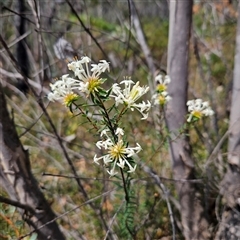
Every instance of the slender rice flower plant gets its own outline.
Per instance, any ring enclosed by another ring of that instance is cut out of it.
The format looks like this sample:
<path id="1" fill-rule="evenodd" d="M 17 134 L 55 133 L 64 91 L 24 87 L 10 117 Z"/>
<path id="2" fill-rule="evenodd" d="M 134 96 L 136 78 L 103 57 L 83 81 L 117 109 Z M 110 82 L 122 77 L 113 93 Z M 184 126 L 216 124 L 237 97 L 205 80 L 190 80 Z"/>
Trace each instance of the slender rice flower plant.
<path id="1" fill-rule="evenodd" d="M 190 100 L 187 102 L 188 110 L 189 114 L 188 115 L 187 122 L 193 122 L 197 121 L 203 117 L 206 116 L 210 116 L 214 114 L 214 112 L 209 105 L 209 103 L 207 102 L 203 102 L 203 100 L 201 99 L 198 99 L 194 100 Z"/>
<path id="2" fill-rule="evenodd" d="M 84 117 L 92 126 L 91 130 L 100 140 L 95 142 L 94 147 L 97 151 L 94 155 L 92 162 L 103 166 L 106 170 L 110 177 L 116 176 L 122 180 L 122 185 L 125 193 L 126 207 L 126 214 L 130 213 L 128 222 L 132 222 L 134 214 L 132 209 L 135 205 L 131 195 L 135 192 L 130 190 L 132 175 L 137 169 L 136 156 L 142 149 L 139 143 L 130 144 L 128 140 L 126 123 L 124 123 L 126 132 L 120 127 L 123 125 L 122 118 L 123 115 L 136 110 L 141 114 L 141 119 L 146 120 L 152 105 L 157 105 L 162 110 L 171 99 L 168 93 L 168 84 L 172 81 L 168 75 L 164 76 L 160 75 L 155 76 L 156 86 L 155 93 L 151 98 L 152 103 L 148 100 L 140 99 L 147 94 L 149 90 L 149 86 L 142 86 L 139 81 L 134 82 L 132 79 L 126 78 L 119 83 L 115 83 L 108 89 L 104 88 L 104 84 L 107 78 L 103 78 L 103 74 L 110 70 L 109 63 L 105 60 L 101 60 L 96 64 L 91 63 L 92 61 L 89 57 L 85 56 L 78 60 L 68 63 L 68 69 L 72 72 L 72 76 L 66 74 L 54 83 L 50 85 L 51 91 L 48 95 L 49 101 L 60 101 L 77 117 Z M 187 122 L 191 123 L 200 119 L 205 116 L 210 116 L 214 114 L 208 103 L 199 99 L 187 101 L 188 113 Z M 181 134 L 186 130 L 185 126 L 189 128 L 189 124 L 184 124 L 183 129 L 178 132 Z M 165 128 L 160 128 L 160 135 L 163 136 Z M 170 136 L 169 131 L 167 131 L 167 136 Z M 130 225 L 126 225 L 128 230 Z M 160 115 L 164 117 L 164 114 Z"/>
<path id="3" fill-rule="evenodd" d="M 155 77 L 155 81 L 157 86 L 156 87 L 156 94 L 153 95 L 152 98 L 153 105 L 158 105 L 163 106 L 167 104 L 171 99 L 171 98 L 168 93 L 167 90 L 168 85 L 170 82 L 171 81 L 169 76 L 167 75 L 166 75 L 163 80 L 163 76 L 159 74 Z"/>
<path id="4" fill-rule="evenodd" d="M 98 164 L 102 163 L 106 168 L 110 176 L 115 176 L 119 171 L 116 169 L 120 169 L 122 174 L 126 172 L 128 174 L 134 172 L 137 166 L 133 159 L 135 155 L 139 153 L 142 148 L 138 143 L 133 147 L 128 147 L 127 137 L 124 133 L 123 129 L 119 127 L 121 118 L 129 110 L 134 111 L 135 109 L 142 114 L 142 119 L 146 119 L 151 106 L 150 101 L 146 101 L 138 102 L 141 97 L 149 91 L 149 86 L 140 86 L 139 82 L 135 82 L 130 79 L 124 79 L 120 84 L 114 83 L 110 89 L 104 89 L 103 84 L 107 79 L 100 77 L 104 72 L 109 71 L 109 63 L 103 59 L 97 64 L 91 64 L 91 59 L 86 56 L 79 59 L 68 64 L 68 69 L 74 73 L 74 77 L 70 77 L 68 74 L 63 75 L 61 79 L 50 85 L 51 91 L 48 95 L 48 99 L 51 101 L 61 101 L 72 111 L 72 105 L 74 105 L 74 110 L 79 109 L 78 114 L 86 118 L 97 132 L 97 133 L 101 132 L 100 137 L 103 139 L 95 144 L 100 150 L 104 150 L 107 152 L 102 156 L 94 155 L 94 162 Z M 96 114 L 98 118 L 98 120 L 93 119 Z M 120 111 L 118 108 L 121 106 Z M 105 129 L 102 131 L 99 129 Z"/>

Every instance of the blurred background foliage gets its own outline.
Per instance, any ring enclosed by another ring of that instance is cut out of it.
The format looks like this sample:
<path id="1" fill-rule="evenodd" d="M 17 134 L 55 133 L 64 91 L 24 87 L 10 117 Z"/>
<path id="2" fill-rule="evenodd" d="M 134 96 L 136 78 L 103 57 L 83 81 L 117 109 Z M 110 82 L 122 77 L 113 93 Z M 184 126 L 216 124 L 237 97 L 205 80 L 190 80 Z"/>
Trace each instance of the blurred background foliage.
<path id="1" fill-rule="evenodd" d="M 123 231 L 126 221 L 122 206 L 125 197 L 119 179 L 108 177 L 103 168 L 93 163 L 93 156 L 100 153 L 94 144 L 99 140 L 86 122 L 81 118 L 72 116 L 62 104 L 57 102 L 49 104 L 46 97 L 50 83 L 68 72 L 66 63 L 75 57 L 88 56 L 97 62 L 101 59 L 109 60 L 111 68 L 106 85 L 121 81 L 124 76 L 132 76 L 133 81 L 139 81 L 142 85 L 147 84 L 151 76 L 131 22 L 131 14 L 127 1 L 102 1 L 98 0 L 78 1 L 70 1 L 78 16 L 70 8 L 66 1 L 56 0 L 52 1 L 25 1 L 25 10 L 21 14 L 27 19 L 24 38 L 29 58 L 29 78 L 36 83 L 44 86 L 41 96 L 63 142 L 90 199 L 114 188 L 117 190 L 94 201 L 96 212 L 87 204 L 58 220 L 62 230 L 68 239 L 104 239 L 106 233 L 98 215 L 102 215 L 108 224 L 112 224 L 113 232 L 121 239 L 126 239 L 127 234 Z M 189 98 L 202 98 L 209 101 L 215 112 L 213 119 L 201 122 L 191 128 L 189 133 L 199 176 L 204 172 L 209 156 L 227 129 L 230 101 L 236 30 L 236 3 L 228 4 L 221 2 L 195 2 L 193 10 L 193 24 L 191 42 L 191 53 L 189 65 Z M 0 52 L 0 65 L 2 82 L 8 97 L 8 106 L 13 115 L 20 138 L 25 148 L 29 150 L 32 170 L 49 202 L 56 213 L 61 214 L 87 201 L 79 191 L 75 180 L 63 176 L 73 176 L 49 124 L 31 93 L 25 95 L 18 89 L 18 82 L 21 81 L 7 54 L 1 47 Z M 134 216 L 133 227 L 138 239 L 160 239 L 165 236 L 171 236 L 171 226 L 164 196 L 159 190 L 150 176 L 141 168 L 141 164 L 151 167 L 162 179 L 169 192 L 170 199 L 177 224 L 179 206 L 175 200 L 174 183 L 171 179 L 171 166 L 166 138 L 167 134 L 161 113 L 159 127 L 155 126 L 151 114 L 147 121 L 141 121 L 136 113 L 124 117 L 123 127 L 130 137 L 130 144 L 138 142 L 144 150 L 140 153 L 139 166 L 131 181 L 132 187 Z M 148 0 L 135 2 L 146 39 L 158 71 L 167 71 L 168 15 L 167 1 Z M 17 1 L 1 0 L 0 27 L 2 34 L 12 53 L 16 54 L 17 44 L 20 39 L 16 29 Z M 28 228 L 14 207 L 0 203 L 0 220 L 1 230 L 0 239 L 17 239 L 20 235 L 29 232 Z M 208 163 L 214 173 L 212 180 L 215 189 L 224 173 L 226 157 L 226 142 L 217 161 Z M 61 39 L 66 43 L 54 50 Z M 178 239 L 181 239 L 181 232 L 177 231 Z M 32 240 L 37 236 L 28 236 Z M 2 188 L 0 193 L 5 195 Z"/>

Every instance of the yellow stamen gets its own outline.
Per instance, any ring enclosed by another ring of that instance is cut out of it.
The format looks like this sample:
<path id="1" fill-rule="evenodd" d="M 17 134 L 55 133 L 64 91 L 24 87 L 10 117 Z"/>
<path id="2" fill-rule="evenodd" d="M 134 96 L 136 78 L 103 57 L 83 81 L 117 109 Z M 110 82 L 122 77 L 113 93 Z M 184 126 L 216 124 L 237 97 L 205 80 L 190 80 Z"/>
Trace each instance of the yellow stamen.
<path id="1" fill-rule="evenodd" d="M 120 159 L 119 158 L 124 156 L 124 154 L 125 146 L 124 146 L 122 141 L 118 142 L 117 144 L 110 148 L 109 153 L 112 157 L 112 158 L 116 159 Z"/>
<path id="2" fill-rule="evenodd" d="M 102 84 L 101 83 L 100 79 L 96 78 L 89 78 L 88 81 L 89 82 L 88 89 L 90 93 L 95 92 L 93 91 L 97 91 L 98 87 Z"/>
<path id="3" fill-rule="evenodd" d="M 65 106 L 69 106 L 72 102 L 77 100 L 78 99 L 78 95 L 73 93 L 70 93 L 68 94 L 64 97 L 63 102 Z"/>
<path id="4" fill-rule="evenodd" d="M 162 84 L 158 84 L 157 86 L 157 90 L 158 92 L 162 92 L 166 91 L 167 88 L 166 85 Z"/>
<path id="5" fill-rule="evenodd" d="M 160 95 L 159 97 L 159 101 L 160 105 L 164 105 L 166 102 L 166 100 L 164 96 Z"/>
<path id="6" fill-rule="evenodd" d="M 193 111 L 192 114 L 192 116 L 198 119 L 200 119 L 202 116 L 202 112 L 200 111 Z"/>

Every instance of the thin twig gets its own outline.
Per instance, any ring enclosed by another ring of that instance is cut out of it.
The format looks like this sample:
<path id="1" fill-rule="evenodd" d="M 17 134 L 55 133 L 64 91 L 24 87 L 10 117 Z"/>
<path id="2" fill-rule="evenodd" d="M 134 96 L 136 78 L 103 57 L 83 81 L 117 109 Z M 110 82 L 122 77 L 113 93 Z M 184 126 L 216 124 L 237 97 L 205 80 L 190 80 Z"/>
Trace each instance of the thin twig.
<path id="1" fill-rule="evenodd" d="M 172 227 L 172 239 L 175 240 L 176 238 L 176 233 L 174 221 L 172 209 L 169 199 L 169 191 L 161 181 L 160 177 L 149 167 L 143 164 L 141 164 L 141 166 L 145 172 L 147 172 L 155 181 L 162 191 L 165 197 L 169 214 L 170 220 Z"/>
<path id="2" fill-rule="evenodd" d="M 78 185 L 79 189 L 82 193 L 84 195 L 85 199 L 88 199 L 88 196 L 80 181 L 77 177 L 78 177 L 77 172 L 65 148 L 61 138 L 58 133 L 57 130 L 44 105 L 42 98 L 39 98 L 38 94 L 35 91 L 32 87 L 28 82 L 29 81 L 25 81 L 25 77 L 24 80 L 28 87 L 31 91 L 35 97 L 35 98 L 39 100 L 37 102 L 39 106 L 42 110 L 48 121 L 53 131 L 62 150 L 65 158 L 67 161 L 71 169 L 71 170 L 76 178 L 75 179 Z M 11 52 L 3 38 L 1 34 L 0 35 L 0 41 L 7 52 L 13 64 L 16 69 L 22 76 L 27 77 L 22 71 L 19 67 L 17 61 Z"/>
<path id="3" fill-rule="evenodd" d="M 18 208 L 20 208 L 24 210 L 29 212 L 34 215 L 36 214 L 33 208 L 28 205 L 20 203 L 19 201 L 11 200 L 13 199 L 6 198 L 0 195 L 0 202 L 8 204 L 14 206 Z"/>
<path id="4" fill-rule="evenodd" d="M 107 55 L 97 40 L 93 35 L 89 29 L 90 28 L 87 28 L 79 16 L 74 7 L 69 0 L 66 0 L 66 1 L 70 8 L 72 12 L 77 18 L 83 28 L 86 32 L 87 33 L 88 33 L 91 38 L 95 43 L 101 51 L 107 60 L 108 56 Z"/>
<path id="5" fill-rule="evenodd" d="M 112 218 L 112 219 L 109 225 L 109 228 L 104 239 L 105 240 L 107 240 L 107 238 L 109 234 L 109 233 L 111 230 L 110 229 L 114 222 L 117 216 L 117 215 L 120 211 L 123 206 L 123 205 L 125 202 L 124 200 L 117 210 Z"/>
<path id="6" fill-rule="evenodd" d="M 222 137 L 217 144 L 210 155 L 206 161 L 205 165 L 204 166 L 205 171 L 209 165 L 213 160 L 213 157 L 217 154 L 224 142 L 227 138 L 229 136 L 230 130 L 232 128 L 229 128 Z"/>
<path id="7" fill-rule="evenodd" d="M 30 30 L 28 31 L 14 40 L 12 43 L 8 44 L 8 46 L 9 48 L 13 46 L 17 43 L 25 38 L 33 32 Z M 5 48 L 4 48 L 0 50 L 0 54 L 1 53 L 5 51 Z"/>
<path id="8" fill-rule="evenodd" d="M 93 177 L 89 178 L 85 177 L 78 177 L 79 179 L 86 180 L 102 181 L 106 181 L 118 183 L 120 182 L 116 181 L 110 179 L 106 179 Z M 58 177 L 72 179 L 72 178 L 76 178 L 75 176 L 71 176 L 59 174 L 55 174 L 47 173 L 43 172 L 42 175 L 43 176 L 47 176 Z"/>
<path id="9" fill-rule="evenodd" d="M 69 210 L 58 216 L 53 219 L 45 224 L 44 224 L 40 226 L 36 229 L 33 230 L 27 234 L 24 235 L 17 239 L 20 240 L 24 238 L 31 235 L 32 233 L 36 232 L 36 231 L 41 229 L 47 225 L 54 222 L 59 219 L 68 214 L 71 212 L 75 211 L 83 206 L 84 206 L 93 202 L 101 197 L 102 197 L 109 194 L 111 192 L 116 190 L 117 189 L 114 189 L 110 190 L 104 193 L 93 198 L 88 200 L 84 203 L 75 207 L 74 208 Z"/>

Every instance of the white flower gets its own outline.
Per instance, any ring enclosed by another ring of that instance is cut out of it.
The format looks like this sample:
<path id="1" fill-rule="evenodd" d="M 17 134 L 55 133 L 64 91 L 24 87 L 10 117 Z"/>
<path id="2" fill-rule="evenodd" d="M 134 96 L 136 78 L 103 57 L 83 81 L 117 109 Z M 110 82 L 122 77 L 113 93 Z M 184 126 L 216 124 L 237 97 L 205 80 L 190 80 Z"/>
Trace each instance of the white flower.
<path id="1" fill-rule="evenodd" d="M 160 74 L 156 76 L 155 79 L 155 80 L 157 84 L 157 88 L 156 86 L 157 92 L 163 92 L 167 90 L 167 86 L 171 81 L 170 77 L 167 74 L 164 78 L 164 81 L 162 75 L 161 76 Z"/>
<path id="2" fill-rule="evenodd" d="M 123 129 L 118 127 L 115 133 L 117 135 L 122 135 L 123 137 L 124 133 L 124 130 Z"/>
<path id="3" fill-rule="evenodd" d="M 91 59 L 87 56 L 83 56 L 80 61 L 77 61 L 81 64 L 80 65 L 85 63 L 86 64 L 91 62 Z"/>
<path id="4" fill-rule="evenodd" d="M 52 84 L 50 82 L 50 87 L 52 91 L 48 95 L 48 99 L 51 101 L 62 101 L 67 105 L 68 102 L 72 100 L 77 98 L 77 96 L 73 91 L 73 89 L 77 88 L 78 81 L 75 80 L 75 79 L 68 77 L 68 74 L 62 76 L 62 79 L 59 80 Z"/>
<path id="5" fill-rule="evenodd" d="M 141 113 L 143 117 L 140 119 L 144 120 L 147 119 L 149 110 L 150 110 L 151 106 L 151 105 L 150 101 L 147 101 L 147 103 L 143 101 L 142 103 L 134 104 L 132 105 L 131 110 L 134 111 L 132 110 L 136 109 Z"/>
<path id="6" fill-rule="evenodd" d="M 103 129 L 100 135 L 102 138 L 104 135 L 108 137 L 107 133 L 109 130 L 108 129 L 104 129 L 104 131 Z"/>
<path id="7" fill-rule="evenodd" d="M 105 72 L 107 69 L 109 72 L 109 63 L 105 60 L 100 60 L 100 63 L 96 64 L 91 64 L 91 70 L 89 69 L 89 65 L 88 65 L 91 61 L 91 59 L 89 57 L 85 56 L 86 57 L 82 57 L 81 60 L 74 61 L 68 64 L 68 68 L 74 72 L 75 76 L 78 76 L 79 80 L 81 80 L 85 82 L 90 78 L 95 77 L 93 78 L 99 77 L 101 73 Z"/>
<path id="8" fill-rule="evenodd" d="M 146 103 L 143 101 L 142 103 L 138 103 L 137 105 L 136 101 L 141 97 L 148 92 L 149 88 L 148 86 L 144 86 L 144 87 L 139 86 L 139 82 L 135 83 L 131 80 L 123 80 L 123 81 L 119 83 L 124 85 L 124 89 L 121 89 L 121 88 L 117 83 L 113 84 L 112 89 L 112 93 L 110 96 L 114 98 L 117 106 L 120 104 L 123 104 L 128 108 L 132 110 L 136 109 L 143 115 L 142 119 L 146 119 L 148 115 L 148 111 L 149 111 L 151 107 L 151 103 L 149 101 Z"/>
<path id="9" fill-rule="evenodd" d="M 122 139 L 122 137 L 124 133 L 123 129 L 119 128 L 116 129 L 115 133 L 118 137 L 118 138 L 117 142 L 115 142 L 109 137 L 107 133 L 108 131 L 104 130 L 102 131 L 101 136 L 105 136 L 107 140 L 97 141 L 96 146 L 100 149 L 102 149 L 107 150 L 107 154 L 103 156 L 99 157 L 98 158 L 96 154 L 94 157 L 94 162 L 99 165 L 99 161 L 102 160 L 104 164 L 110 168 L 110 170 L 106 171 L 112 176 L 113 176 L 117 174 L 116 168 L 117 166 L 123 169 L 127 168 L 128 172 L 134 172 L 136 169 L 136 163 L 133 167 L 133 165 L 131 157 L 136 154 L 142 150 L 141 146 L 137 143 L 137 147 L 127 147 L 127 146 Z"/>
<path id="10" fill-rule="evenodd" d="M 106 71 L 106 70 L 110 71 L 109 67 L 109 63 L 105 60 L 100 60 L 100 63 L 98 64 L 91 64 L 91 71 L 96 74 L 101 74 L 101 73 Z"/>
<path id="11" fill-rule="evenodd" d="M 87 64 L 91 62 L 91 59 L 89 57 L 85 56 L 80 59 L 82 60 L 77 60 L 70 63 L 68 63 L 68 66 L 69 70 L 73 71 L 75 74 L 76 69 L 83 69 L 83 65 L 84 63 L 87 67 Z"/>
<path id="12" fill-rule="evenodd" d="M 104 60 L 100 60 L 100 63 L 96 64 L 91 64 L 91 70 L 89 64 L 92 60 L 88 57 L 86 56 L 81 58 L 81 60 L 74 61 L 68 64 L 68 66 L 69 70 L 73 71 L 75 75 L 78 79 L 78 86 L 79 84 L 78 90 L 87 94 L 97 92 L 100 87 L 100 86 L 104 81 L 100 77 L 101 74 L 107 70 L 109 71 L 109 64 L 108 62 Z"/>
<path id="13" fill-rule="evenodd" d="M 78 90 L 81 92 L 89 94 L 90 93 L 89 88 L 89 82 L 79 82 L 79 85 Z"/>
<path id="14" fill-rule="evenodd" d="M 112 92 L 115 93 L 121 92 L 121 88 L 118 83 L 114 83 L 112 86 Z M 112 97 L 116 97 L 117 96 L 111 95 Z"/>
<path id="15" fill-rule="evenodd" d="M 98 92 L 101 84 L 106 80 L 100 78 L 101 73 L 105 72 L 107 69 L 109 72 L 109 63 L 104 60 L 100 60 L 100 63 L 96 64 L 92 64 L 90 70 L 89 64 L 91 61 L 90 57 L 85 56 L 80 59 L 82 60 L 73 61 L 70 63 L 68 65 L 69 70 L 73 71 L 77 79 L 72 78 L 67 74 L 62 76 L 62 78 L 54 83 L 49 85 L 52 91 L 48 96 L 50 101 L 60 100 L 64 100 L 66 104 L 76 99 L 77 97 L 76 92 L 80 92 L 88 94 Z M 67 96 L 67 101 L 66 99 Z"/>
<path id="16" fill-rule="evenodd" d="M 195 121 L 200 119 L 204 116 L 210 116 L 214 114 L 214 112 L 209 105 L 209 103 L 207 102 L 203 102 L 203 100 L 201 99 L 197 99 L 195 100 L 189 100 L 187 103 L 188 108 L 189 116 L 187 120 L 187 122 Z"/>
<path id="17" fill-rule="evenodd" d="M 59 90 L 59 91 L 63 90 L 63 91 L 67 89 L 68 90 L 72 90 L 73 86 L 76 84 L 76 80 L 70 77 L 67 77 L 70 75 L 66 74 L 64 75 L 63 75 L 61 79 L 56 81 L 56 82 L 52 84 L 53 83 L 50 83 L 50 87 L 52 91 Z"/>
<path id="18" fill-rule="evenodd" d="M 171 98 L 168 94 L 168 92 L 164 91 L 160 92 L 158 92 L 152 96 L 153 105 L 160 105 L 164 106 L 165 104 L 171 100 Z"/>

